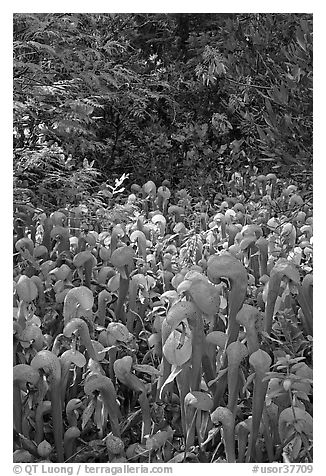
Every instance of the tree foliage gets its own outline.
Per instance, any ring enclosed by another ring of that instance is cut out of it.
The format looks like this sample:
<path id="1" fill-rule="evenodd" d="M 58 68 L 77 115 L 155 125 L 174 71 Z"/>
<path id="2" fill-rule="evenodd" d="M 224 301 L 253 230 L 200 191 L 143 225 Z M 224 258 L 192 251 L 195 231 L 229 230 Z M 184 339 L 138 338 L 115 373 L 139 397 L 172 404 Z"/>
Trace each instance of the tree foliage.
<path id="1" fill-rule="evenodd" d="M 262 173 L 273 170 L 280 174 L 311 178 L 312 147 L 312 15 L 302 14 L 15 14 L 14 19 L 14 167 L 16 190 L 23 190 L 37 202 L 45 200 L 50 184 L 56 182 L 57 193 L 47 197 L 54 204 L 69 188 L 69 200 L 93 187 L 96 179 L 108 180 L 127 172 L 134 181 L 171 179 L 171 183 L 197 189 L 207 196 L 236 171 L 250 171 L 254 165 Z M 83 167 L 84 159 L 94 163 L 92 167 Z"/>

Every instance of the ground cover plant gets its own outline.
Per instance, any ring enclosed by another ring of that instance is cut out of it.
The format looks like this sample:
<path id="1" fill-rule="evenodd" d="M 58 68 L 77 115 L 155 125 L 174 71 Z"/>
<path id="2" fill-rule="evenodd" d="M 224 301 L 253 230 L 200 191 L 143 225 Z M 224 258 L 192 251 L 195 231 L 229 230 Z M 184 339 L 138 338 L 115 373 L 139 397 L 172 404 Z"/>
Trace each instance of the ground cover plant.
<path id="1" fill-rule="evenodd" d="M 165 179 L 170 180 L 172 187 L 187 188 L 193 196 L 211 200 L 231 178 L 233 172 L 256 166 L 261 173 L 277 172 L 280 177 L 290 177 L 311 187 L 312 177 L 312 76 L 313 31 L 311 14 L 249 14 L 245 13 L 161 14 L 23 13 L 14 15 L 13 27 L 14 145 L 14 167 L 15 193 L 24 192 L 38 206 L 65 206 L 64 200 L 78 200 L 87 185 L 92 187 L 97 176 L 82 174 L 84 157 L 101 175 L 101 182 L 129 173 L 133 181 L 141 183 L 151 180 L 159 184 Z"/>
<path id="2" fill-rule="evenodd" d="M 126 175 L 86 199 L 48 212 L 27 204 L 16 205 L 14 231 L 13 402 L 14 406 L 14 462 L 173 462 L 180 463 L 217 462 L 312 462 L 312 268 L 313 240 L 312 205 L 307 198 L 303 199 L 299 185 L 279 178 L 273 173 L 261 176 L 256 168 L 250 178 L 235 172 L 227 185 L 230 193 L 212 203 L 194 199 L 186 189 L 172 190 L 167 180 L 160 184 L 149 181 L 125 187 Z M 249 198 L 243 194 L 245 180 Z"/>

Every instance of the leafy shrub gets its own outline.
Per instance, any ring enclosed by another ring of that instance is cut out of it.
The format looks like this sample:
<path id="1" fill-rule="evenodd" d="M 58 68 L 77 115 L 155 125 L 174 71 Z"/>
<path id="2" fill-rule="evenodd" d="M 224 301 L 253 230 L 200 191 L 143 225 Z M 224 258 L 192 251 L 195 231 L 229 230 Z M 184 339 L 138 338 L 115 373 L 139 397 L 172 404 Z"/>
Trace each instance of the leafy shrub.
<path id="1" fill-rule="evenodd" d="M 263 175 L 271 170 L 286 178 L 289 174 L 297 181 L 303 181 L 311 190 L 312 140 L 312 16 L 307 14 L 50 14 L 14 14 L 14 170 L 21 168 L 21 161 L 34 154 L 35 146 L 48 149 L 56 142 L 66 157 L 71 155 L 79 172 L 85 158 L 101 172 L 103 180 L 118 178 L 123 173 L 129 173 L 131 181 L 153 180 L 158 183 L 166 179 L 179 188 L 188 188 L 194 196 L 199 184 L 204 197 L 209 190 L 229 181 L 234 171 L 244 174 L 256 167 Z M 58 177 L 58 195 L 64 196 L 66 192 L 61 173 Z M 27 189 L 35 187 L 36 176 L 29 176 Z M 47 158 L 44 164 L 49 160 L 49 174 L 53 172 L 51 159 Z M 45 183 L 46 194 L 51 191 L 49 184 Z M 80 178 L 78 174 L 72 179 L 79 183 Z"/>

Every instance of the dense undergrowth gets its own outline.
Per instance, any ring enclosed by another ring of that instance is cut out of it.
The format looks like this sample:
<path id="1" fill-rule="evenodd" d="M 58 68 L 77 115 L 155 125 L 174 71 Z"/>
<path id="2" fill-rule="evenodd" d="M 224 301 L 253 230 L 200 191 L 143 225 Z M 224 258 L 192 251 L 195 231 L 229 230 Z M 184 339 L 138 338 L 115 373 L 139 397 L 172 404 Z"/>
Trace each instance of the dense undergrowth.
<path id="1" fill-rule="evenodd" d="M 31 195 L 42 196 L 42 207 L 52 203 L 61 188 L 70 205 L 73 192 L 78 192 L 83 181 L 82 166 L 84 158 L 94 165 L 93 169 L 100 171 L 102 180 L 112 180 L 113 174 L 129 173 L 133 181 L 144 183 L 149 179 L 158 184 L 169 178 L 173 190 L 180 186 L 192 191 L 200 188 L 205 198 L 214 191 L 214 185 L 231 179 L 233 172 L 256 166 L 261 173 L 277 172 L 279 176 L 289 176 L 311 188 L 312 180 L 313 122 L 312 118 L 313 66 L 313 17 L 307 13 L 115 13 L 18 13 L 13 16 L 13 115 L 14 175 L 15 185 Z"/>
<path id="2" fill-rule="evenodd" d="M 246 176 L 235 173 L 221 191 L 216 190 L 215 200 L 201 201 L 184 189 L 173 191 L 168 181 L 156 186 L 152 181 L 130 187 L 129 196 L 123 186 L 124 176 L 110 188 L 106 186 L 80 203 L 45 211 L 23 202 L 15 204 L 14 229 L 14 336 L 13 344 L 14 461 L 19 462 L 207 462 L 312 462 L 312 204 L 295 183 L 289 184 L 272 174 Z"/>

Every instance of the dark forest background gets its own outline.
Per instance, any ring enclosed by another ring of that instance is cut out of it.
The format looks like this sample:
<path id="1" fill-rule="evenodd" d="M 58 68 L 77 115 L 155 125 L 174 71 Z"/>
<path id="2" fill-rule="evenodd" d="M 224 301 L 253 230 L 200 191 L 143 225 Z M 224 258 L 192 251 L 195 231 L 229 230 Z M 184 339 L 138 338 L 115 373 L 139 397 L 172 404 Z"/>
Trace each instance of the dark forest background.
<path id="1" fill-rule="evenodd" d="M 219 13 L 141 14 L 96 14 L 38 13 L 14 15 L 14 195 L 16 202 L 29 201 L 36 206 L 55 206 L 62 203 L 62 196 L 70 203 L 77 201 L 87 192 L 126 173 L 130 183 L 151 180 L 159 184 L 166 178 L 173 186 L 184 187 L 209 199 L 230 179 L 235 171 L 245 174 L 273 172 L 282 177 L 304 183 L 307 190 L 312 185 L 312 14 L 223 14 Z"/>

